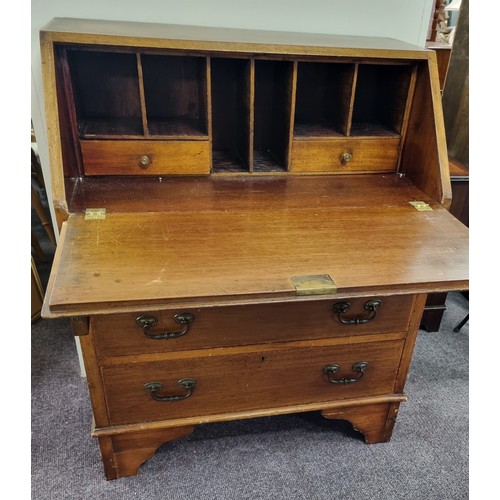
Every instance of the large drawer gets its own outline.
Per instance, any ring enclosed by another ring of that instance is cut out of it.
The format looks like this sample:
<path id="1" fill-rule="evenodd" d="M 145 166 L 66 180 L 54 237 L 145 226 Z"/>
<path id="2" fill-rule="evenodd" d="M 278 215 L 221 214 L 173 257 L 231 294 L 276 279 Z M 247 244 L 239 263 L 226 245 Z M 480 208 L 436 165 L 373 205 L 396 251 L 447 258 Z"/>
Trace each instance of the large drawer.
<path id="1" fill-rule="evenodd" d="M 279 303 L 256 305 L 176 309 L 132 314 L 128 313 L 93 317 L 91 322 L 94 333 L 98 356 L 109 356 L 152 353 L 226 346 L 234 346 L 263 343 L 351 336 L 356 335 L 403 332 L 407 330 L 414 298 L 411 294 L 406 296 L 374 297 L 337 300 L 333 299 L 291 303 Z M 346 325 L 339 320 L 339 313 L 333 311 L 335 304 L 349 303 L 348 311 L 340 314 L 340 319 L 352 323 Z M 366 310 L 364 305 L 373 300 L 380 300 L 380 305 L 375 314 Z M 141 318 L 156 320 L 156 324 L 146 329 L 135 321 Z M 184 331 L 183 335 L 157 339 L 151 339 L 147 335 L 155 337 L 170 333 L 178 334 Z M 193 323 L 178 323 L 188 316 L 192 315 Z M 375 316 L 369 322 L 355 324 L 355 318 L 365 320 Z"/>
<path id="2" fill-rule="evenodd" d="M 400 137 L 369 138 L 345 138 L 294 140 L 292 145 L 291 168 L 292 172 L 314 172 L 337 173 L 362 172 L 387 172 L 396 170 L 399 149 Z"/>
<path id="3" fill-rule="evenodd" d="M 101 368 L 105 389 L 110 425 L 179 418 L 283 407 L 292 405 L 334 401 L 351 398 L 392 394 L 403 347 L 404 340 L 389 341 L 332 346 L 323 341 L 310 346 L 297 347 L 270 345 L 257 349 L 217 349 L 206 351 L 194 351 L 175 356 L 167 361 L 110 365 Z M 174 401 L 156 401 L 153 396 L 161 398 L 177 397 L 186 398 Z M 196 381 L 192 390 L 179 381 Z M 362 362 L 365 369 L 355 369 Z M 154 393 L 147 391 L 147 387 L 155 389 Z"/>
<path id="4" fill-rule="evenodd" d="M 197 175 L 210 173 L 210 147 L 208 141 L 194 140 L 182 141 L 178 140 L 164 141 L 140 140 L 80 140 L 84 168 L 86 175 Z"/>

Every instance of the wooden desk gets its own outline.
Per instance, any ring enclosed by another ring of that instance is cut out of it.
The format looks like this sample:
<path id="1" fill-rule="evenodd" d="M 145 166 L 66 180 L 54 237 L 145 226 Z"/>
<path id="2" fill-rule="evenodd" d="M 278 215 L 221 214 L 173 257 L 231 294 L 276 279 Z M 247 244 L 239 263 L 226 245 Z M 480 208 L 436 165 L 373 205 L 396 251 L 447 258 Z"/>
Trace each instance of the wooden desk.
<path id="1" fill-rule="evenodd" d="M 401 401 L 406 401 L 404 386 L 427 293 L 468 288 L 468 230 L 447 211 L 451 195 L 435 53 L 392 40 L 62 19 L 53 21 L 41 34 L 55 209 L 62 229 L 44 304 L 43 317 L 68 317 L 81 341 L 94 417 L 93 435 L 98 438 L 107 479 L 137 474 L 140 465 L 164 442 L 185 436 L 201 423 L 319 410 L 325 418 L 350 420 L 370 444 L 389 441 Z"/>
<path id="2" fill-rule="evenodd" d="M 453 196 L 451 205 L 449 210 L 453 215 L 465 225 L 469 228 L 469 169 L 454 158 L 450 158 L 449 162 Z"/>

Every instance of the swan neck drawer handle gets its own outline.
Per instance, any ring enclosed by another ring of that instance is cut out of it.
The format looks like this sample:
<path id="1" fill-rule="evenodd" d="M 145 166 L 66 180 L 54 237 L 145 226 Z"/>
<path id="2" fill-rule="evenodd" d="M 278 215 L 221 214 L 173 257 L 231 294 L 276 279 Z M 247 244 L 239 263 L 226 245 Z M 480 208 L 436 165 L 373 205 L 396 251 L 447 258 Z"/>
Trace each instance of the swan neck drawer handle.
<path id="1" fill-rule="evenodd" d="M 323 373 L 327 375 L 329 382 L 333 384 L 344 384 L 342 385 L 352 384 L 358 382 L 363 376 L 368 366 L 368 362 L 357 362 L 352 365 L 352 371 L 357 373 L 357 375 L 351 378 L 345 377 L 337 379 L 333 378 L 333 375 L 337 373 L 341 369 L 340 365 L 336 364 L 328 365 L 323 368 Z"/>
<path id="2" fill-rule="evenodd" d="M 337 314 L 338 319 L 340 323 L 347 325 L 356 325 L 369 323 L 371 321 L 375 318 L 377 311 L 380 307 L 382 303 L 380 300 L 369 300 L 364 305 L 364 309 L 370 313 L 365 317 L 356 317 L 347 319 L 341 315 L 345 314 L 350 308 L 350 302 L 339 302 L 334 304 L 332 308 L 333 312 Z"/>
<path id="3" fill-rule="evenodd" d="M 197 381 L 193 379 L 182 379 L 178 381 L 178 385 L 183 389 L 187 391 L 186 394 L 162 396 L 158 394 L 163 388 L 163 384 L 156 382 L 149 382 L 144 385 L 144 390 L 148 393 L 150 393 L 152 398 L 156 401 L 163 402 L 174 402 L 184 400 L 191 396 L 197 383 Z"/>
<path id="4" fill-rule="evenodd" d="M 151 332 L 150 328 L 154 327 L 158 322 L 157 318 L 153 316 L 139 316 L 136 320 L 136 324 L 143 329 L 144 335 L 150 339 L 157 340 L 162 340 L 180 337 L 188 333 L 191 325 L 195 321 L 195 316 L 190 313 L 181 313 L 174 316 L 175 322 L 181 325 L 185 325 L 182 330 L 173 332 Z"/>

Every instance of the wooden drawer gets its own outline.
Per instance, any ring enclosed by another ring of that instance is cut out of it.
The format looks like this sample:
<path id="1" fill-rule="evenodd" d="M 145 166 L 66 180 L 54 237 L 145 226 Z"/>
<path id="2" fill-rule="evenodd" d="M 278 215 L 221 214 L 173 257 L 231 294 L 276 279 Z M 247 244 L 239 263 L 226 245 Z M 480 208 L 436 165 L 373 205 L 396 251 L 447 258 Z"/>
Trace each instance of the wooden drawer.
<path id="1" fill-rule="evenodd" d="M 101 368 L 106 394 L 108 413 L 111 425 L 263 409 L 351 398 L 389 394 L 393 392 L 404 340 L 331 346 L 325 341 L 319 341 L 298 347 L 270 345 L 259 348 L 232 348 L 178 353 L 166 361 L 105 366 Z M 187 395 L 189 391 L 179 386 L 179 380 L 190 379 L 197 381 L 190 396 L 179 401 L 156 401 L 145 388 L 145 384 L 158 383 L 162 386 L 155 395 L 162 397 Z M 367 363 L 364 375 L 353 383 L 331 383 L 324 371 L 325 367 L 339 365 L 338 372 L 329 375 L 334 380 L 359 378 L 360 373 L 352 369 L 353 365 L 360 362 Z"/>
<path id="2" fill-rule="evenodd" d="M 384 172 L 396 170 L 400 137 L 385 137 L 383 138 L 338 138 L 310 140 L 294 140 L 292 144 L 291 170 L 297 172 L 320 172 L 337 173 L 360 172 Z M 343 162 L 343 154 L 350 155 L 347 161 Z"/>
<path id="3" fill-rule="evenodd" d="M 80 142 L 85 173 L 89 175 L 181 175 L 210 174 L 210 150 L 208 141 L 193 140 L 181 141 L 173 140 L 167 141 L 129 140 L 82 140 Z M 141 159 L 145 164 L 141 164 Z"/>
<path id="4" fill-rule="evenodd" d="M 335 304 L 346 301 L 333 299 L 294 303 L 281 303 L 257 305 L 199 308 L 195 309 L 172 309 L 134 314 L 121 314 L 92 317 L 92 327 L 95 333 L 95 343 L 99 356 L 110 356 L 173 351 L 225 346 L 232 346 L 298 340 L 314 339 L 383 333 L 406 332 L 411 313 L 414 296 L 404 296 L 359 298 L 346 300 L 350 304 L 349 310 L 341 315 L 341 319 L 368 318 L 371 314 L 365 310 L 364 305 L 371 300 L 380 300 L 381 304 L 374 319 L 365 324 L 342 324 L 332 309 Z M 143 328 L 136 323 L 136 319 L 141 316 L 152 317 L 158 320 L 156 325 L 147 330 L 150 335 L 181 332 L 189 326 L 187 333 L 176 338 L 160 339 L 151 339 L 146 336 Z M 191 313 L 194 317 L 192 324 L 179 324 L 173 319 L 177 314 Z"/>

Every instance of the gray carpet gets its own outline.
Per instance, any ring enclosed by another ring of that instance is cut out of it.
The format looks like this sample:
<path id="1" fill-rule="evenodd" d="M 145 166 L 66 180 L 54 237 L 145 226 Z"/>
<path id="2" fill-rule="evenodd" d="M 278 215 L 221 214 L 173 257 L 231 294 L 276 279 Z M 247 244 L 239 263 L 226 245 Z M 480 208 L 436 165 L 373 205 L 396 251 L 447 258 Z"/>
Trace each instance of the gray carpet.
<path id="1" fill-rule="evenodd" d="M 402 404 L 391 442 L 386 444 L 366 445 L 348 422 L 324 420 L 317 412 L 213 424 L 197 427 L 192 435 L 182 440 L 163 445 L 154 457 L 143 465 L 138 476 L 111 481 L 104 478 L 97 441 L 90 436 L 91 413 L 86 382 L 80 376 L 75 344 L 67 320 L 40 320 L 32 326 L 32 499 L 121 499 L 217 500 L 270 499 L 357 499 L 398 499 L 452 500 L 468 498 L 468 322 L 459 334 L 451 330 L 468 312 L 468 303 L 459 293 L 449 294 L 448 305 L 439 333 L 420 331 L 405 391 L 410 400 Z"/>

